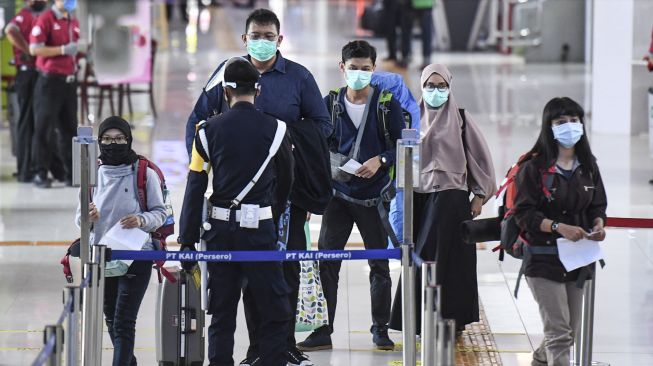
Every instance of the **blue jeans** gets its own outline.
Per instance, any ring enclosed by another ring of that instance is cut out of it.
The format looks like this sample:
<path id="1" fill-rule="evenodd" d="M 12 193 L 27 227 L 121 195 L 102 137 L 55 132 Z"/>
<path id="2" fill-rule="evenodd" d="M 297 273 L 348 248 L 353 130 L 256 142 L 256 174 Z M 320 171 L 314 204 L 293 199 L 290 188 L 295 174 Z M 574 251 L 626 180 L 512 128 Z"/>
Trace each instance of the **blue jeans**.
<path id="1" fill-rule="evenodd" d="M 135 331 L 136 320 L 141 303 L 148 286 L 152 270 L 152 262 L 144 261 L 134 261 L 126 274 L 122 276 L 105 278 L 104 308 L 105 320 L 114 349 L 112 366 L 134 366 L 138 364 L 134 355 Z"/>

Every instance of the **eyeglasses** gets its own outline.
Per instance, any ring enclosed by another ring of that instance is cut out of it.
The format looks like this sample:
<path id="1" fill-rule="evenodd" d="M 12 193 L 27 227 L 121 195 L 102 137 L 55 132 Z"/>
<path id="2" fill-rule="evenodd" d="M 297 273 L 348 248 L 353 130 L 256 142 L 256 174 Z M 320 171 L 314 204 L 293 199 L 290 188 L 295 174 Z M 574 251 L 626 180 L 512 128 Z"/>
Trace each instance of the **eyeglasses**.
<path id="1" fill-rule="evenodd" d="M 259 34 L 261 33 L 249 33 L 248 35 L 247 33 L 247 38 L 254 41 L 263 39 L 266 40 L 271 41 L 275 41 L 278 37 L 278 35 L 271 33 Z"/>
<path id="2" fill-rule="evenodd" d="M 127 144 L 128 140 L 126 136 L 118 136 L 114 138 L 106 136 L 102 136 L 100 140 L 101 144 L 106 145 L 108 145 L 112 143 L 121 144 Z"/>
<path id="3" fill-rule="evenodd" d="M 425 87 L 425 90 L 431 92 L 435 90 L 436 89 L 441 92 L 445 92 L 450 89 L 449 88 L 448 84 L 444 82 L 438 84 L 437 85 L 432 83 L 427 83 Z"/>

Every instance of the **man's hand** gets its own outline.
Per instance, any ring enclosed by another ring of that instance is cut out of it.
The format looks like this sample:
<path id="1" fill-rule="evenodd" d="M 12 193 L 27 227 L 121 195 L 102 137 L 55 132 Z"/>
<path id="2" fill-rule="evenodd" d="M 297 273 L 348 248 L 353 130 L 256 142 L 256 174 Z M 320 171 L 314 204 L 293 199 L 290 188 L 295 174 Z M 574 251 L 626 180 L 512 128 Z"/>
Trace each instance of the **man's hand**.
<path id="1" fill-rule="evenodd" d="M 197 262 L 195 261 L 182 261 L 181 264 L 182 268 L 187 272 L 191 272 L 197 264 Z M 196 248 L 194 244 L 181 244 L 180 252 L 187 252 L 196 251 Z"/>
<path id="2" fill-rule="evenodd" d="M 364 163 L 354 174 L 359 177 L 368 179 L 374 176 L 378 170 L 381 166 L 381 160 L 379 156 L 375 156 Z"/>
<path id="3" fill-rule="evenodd" d="M 477 217 L 481 214 L 482 210 L 483 202 L 483 198 L 480 197 L 475 195 L 472 199 L 471 204 L 471 212 L 472 218 L 476 218 Z"/>
<path id="4" fill-rule="evenodd" d="M 588 234 L 585 230 L 578 226 L 574 226 L 560 223 L 556 231 L 565 238 L 571 241 L 576 242 L 588 236 Z"/>
<path id="5" fill-rule="evenodd" d="M 120 224 L 121 224 L 123 229 L 130 229 L 137 228 L 141 227 L 141 220 L 139 216 L 137 215 L 131 214 L 126 216 L 120 220 Z"/>
<path id="6" fill-rule="evenodd" d="M 89 218 L 90 222 L 96 222 L 99 220 L 100 216 L 99 211 L 98 211 L 96 206 L 94 203 L 90 203 L 89 210 Z"/>

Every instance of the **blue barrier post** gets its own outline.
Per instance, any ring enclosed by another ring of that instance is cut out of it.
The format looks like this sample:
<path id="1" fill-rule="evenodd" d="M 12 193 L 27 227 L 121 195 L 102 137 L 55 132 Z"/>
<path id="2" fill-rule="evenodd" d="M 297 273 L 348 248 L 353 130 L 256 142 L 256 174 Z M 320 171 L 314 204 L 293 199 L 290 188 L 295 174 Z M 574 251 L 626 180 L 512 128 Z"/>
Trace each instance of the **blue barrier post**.
<path id="1" fill-rule="evenodd" d="M 84 265 L 84 272 L 85 276 L 89 281 L 88 285 L 83 290 L 83 297 L 82 326 L 82 347 L 81 352 L 82 356 L 82 365 L 96 365 L 94 359 L 95 337 L 94 337 L 96 325 L 95 316 L 97 306 L 95 303 L 97 299 L 96 293 L 97 289 L 97 280 L 98 264 L 94 262 L 89 262 Z"/>

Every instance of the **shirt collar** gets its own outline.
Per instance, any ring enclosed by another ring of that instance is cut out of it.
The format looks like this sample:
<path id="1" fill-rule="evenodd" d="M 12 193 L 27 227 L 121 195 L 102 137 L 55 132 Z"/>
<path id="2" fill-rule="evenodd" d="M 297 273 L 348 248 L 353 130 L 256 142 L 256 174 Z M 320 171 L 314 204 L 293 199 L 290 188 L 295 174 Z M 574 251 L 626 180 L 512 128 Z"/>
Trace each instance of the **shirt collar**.
<path id="1" fill-rule="evenodd" d="M 286 61 L 284 57 L 282 56 L 280 51 L 277 51 L 276 55 L 276 59 L 271 69 L 265 72 L 266 73 L 274 70 L 284 74 L 286 73 Z M 251 56 L 247 54 L 246 58 L 251 62 Z"/>
<path id="2" fill-rule="evenodd" d="M 244 102 L 244 101 L 242 102 L 238 102 L 234 104 L 231 108 L 231 110 L 238 109 L 255 109 L 255 106 L 252 104 L 248 102 Z"/>
<path id="3" fill-rule="evenodd" d="M 56 19 L 60 20 L 66 17 L 64 15 L 55 5 L 52 5 L 51 8 L 53 12 L 55 15 Z"/>
<path id="4" fill-rule="evenodd" d="M 576 169 L 582 165 L 578 159 L 577 156 L 574 160 L 571 170 L 572 174 Z M 555 164 L 556 173 L 564 175 L 562 171 L 557 164 Z"/>

